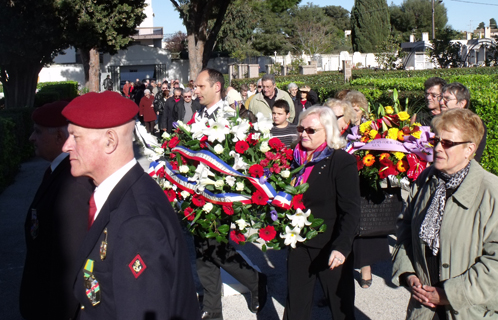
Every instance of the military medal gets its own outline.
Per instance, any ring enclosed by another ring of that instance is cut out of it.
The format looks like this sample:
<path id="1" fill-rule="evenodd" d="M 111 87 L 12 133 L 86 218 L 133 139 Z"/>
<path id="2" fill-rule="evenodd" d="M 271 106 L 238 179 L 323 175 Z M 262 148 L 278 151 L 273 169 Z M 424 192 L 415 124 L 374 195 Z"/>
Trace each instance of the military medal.
<path id="1" fill-rule="evenodd" d="M 107 250 L 107 228 L 105 228 L 104 231 L 104 235 L 105 235 L 104 239 L 101 244 L 100 249 L 100 257 L 102 261 L 106 258 Z"/>
<path id="2" fill-rule="evenodd" d="M 31 223 L 30 234 L 32 238 L 33 239 L 34 239 L 38 236 L 39 230 L 39 222 L 37 216 L 37 210 L 34 208 L 32 208 L 31 211 Z"/>
<path id="3" fill-rule="evenodd" d="M 86 263 L 83 271 L 84 275 L 84 280 L 85 292 L 87 297 L 93 306 L 99 304 L 101 300 L 101 295 L 100 286 L 98 282 L 93 273 L 94 261 L 89 258 Z"/>

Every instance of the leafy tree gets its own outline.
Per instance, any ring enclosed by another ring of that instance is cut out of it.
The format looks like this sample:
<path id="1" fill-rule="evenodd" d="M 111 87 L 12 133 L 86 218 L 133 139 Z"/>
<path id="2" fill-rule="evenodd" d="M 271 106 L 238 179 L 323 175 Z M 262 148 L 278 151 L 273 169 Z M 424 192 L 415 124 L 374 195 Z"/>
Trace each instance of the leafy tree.
<path id="1" fill-rule="evenodd" d="M 99 51 L 114 54 L 119 50 L 125 48 L 131 43 L 132 39 L 130 36 L 136 32 L 136 27 L 142 22 L 145 17 L 143 10 L 146 3 L 142 0 L 72 0 L 73 11 L 71 17 L 73 24 L 67 31 L 69 33 L 71 44 L 78 48 L 80 52 L 84 68 L 85 78 L 87 88 L 91 91 L 98 91 L 99 85 L 99 71 L 100 67 L 99 58 Z"/>
<path id="2" fill-rule="evenodd" d="M 328 17 L 332 18 L 333 22 L 333 23 L 338 29 L 343 31 L 346 30 L 350 30 L 351 28 L 351 22 L 350 15 L 349 11 L 340 6 L 326 6 L 322 8 L 325 13 Z"/>
<path id="3" fill-rule="evenodd" d="M 433 48 L 429 50 L 430 56 L 432 61 L 437 65 L 442 68 L 454 68 L 462 66 L 462 61 L 460 56 L 461 48 L 461 44 L 458 42 L 452 42 L 452 40 L 457 39 L 460 35 L 460 33 L 450 27 L 447 27 L 437 33 L 436 38 L 433 42 Z"/>
<path id="4" fill-rule="evenodd" d="M 393 32 L 397 34 L 401 34 L 404 41 L 408 41 L 411 34 L 414 33 L 418 39 L 421 39 L 422 32 L 427 32 L 432 33 L 432 0 L 404 0 L 402 4 L 398 6 L 393 4 L 389 7 L 391 24 L 394 29 Z M 446 25 L 448 21 L 447 15 L 447 11 L 443 3 L 435 0 L 435 26 L 436 32 L 443 29 Z"/>
<path id="5" fill-rule="evenodd" d="M 493 18 L 491 18 L 489 22 L 490 28 L 495 29 L 497 29 L 497 23 L 495 19 Z"/>
<path id="6" fill-rule="evenodd" d="M 44 65 L 51 62 L 55 54 L 69 46 L 65 33 L 69 21 L 65 18 L 69 3 L 64 1 L 46 0 L 31 1 L 27 0 L 11 0 L 0 2 L 0 77 L 5 95 L 5 108 L 12 108 L 33 106 L 38 74 Z"/>
<path id="7" fill-rule="evenodd" d="M 403 67 L 402 59 L 406 54 L 406 52 L 402 51 L 400 43 L 402 38 L 389 35 L 389 37 L 380 43 L 379 52 L 374 56 L 377 62 L 381 68 L 389 70 L 390 69 L 399 69 Z"/>
<path id="8" fill-rule="evenodd" d="M 484 29 L 485 27 L 485 23 L 484 22 L 480 22 L 478 26 L 478 29 Z"/>
<path id="9" fill-rule="evenodd" d="M 186 48 L 187 35 L 183 32 L 179 31 L 175 33 L 164 39 L 165 45 L 165 49 L 166 49 L 172 53 L 179 53 L 185 50 Z"/>
<path id="10" fill-rule="evenodd" d="M 351 13 L 352 38 L 353 48 L 354 51 L 367 52 L 378 52 L 379 48 L 377 47 L 390 35 L 390 27 L 389 12 L 386 0 L 355 0 L 354 6 Z"/>

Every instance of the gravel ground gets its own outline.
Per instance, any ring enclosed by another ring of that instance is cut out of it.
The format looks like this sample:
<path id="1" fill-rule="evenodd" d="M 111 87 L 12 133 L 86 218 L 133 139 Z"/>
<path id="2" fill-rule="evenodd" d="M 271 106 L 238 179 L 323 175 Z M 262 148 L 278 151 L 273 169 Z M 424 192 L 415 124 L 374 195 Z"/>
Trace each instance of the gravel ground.
<path id="1" fill-rule="evenodd" d="M 14 183 L 0 195 L 0 230 L 1 238 L 0 289 L 0 319 L 14 320 L 21 319 L 18 309 L 19 286 L 23 267 L 25 251 L 23 225 L 27 210 L 41 181 L 43 173 L 48 163 L 40 159 L 36 158 L 23 163 Z M 223 297 L 223 311 L 225 319 L 249 320 L 255 319 L 268 320 L 281 319 L 283 314 L 286 292 L 286 250 L 278 251 L 269 250 L 264 254 L 256 244 L 247 244 L 243 246 L 234 245 L 243 253 L 268 276 L 269 298 L 265 308 L 257 315 L 252 314 L 248 308 L 249 294 L 228 295 Z M 405 318 L 405 312 L 409 297 L 407 289 L 394 287 L 390 281 L 391 265 L 389 261 L 385 261 L 372 266 L 373 278 L 373 285 L 367 289 L 361 289 L 356 281 L 356 319 L 361 320 L 367 319 L 382 320 L 397 320 Z M 330 309 L 314 307 L 312 319 L 316 320 L 331 319 Z M 186 239 L 189 245 L 192 258 L 192 268 L 196 281 L 198 291 L 201 295 L 202 289 L 196 276 L 192 239 L 186 235 Z M 143 168 L 148 169 L 148 161 L 141 154 L 137 145 L 136 156 Z M 321 290 L 318 283 L 315 292 L 315 301 L 321 297 Z M 360 277 L 358 271 L 356 275 L 357 281 Z"/>

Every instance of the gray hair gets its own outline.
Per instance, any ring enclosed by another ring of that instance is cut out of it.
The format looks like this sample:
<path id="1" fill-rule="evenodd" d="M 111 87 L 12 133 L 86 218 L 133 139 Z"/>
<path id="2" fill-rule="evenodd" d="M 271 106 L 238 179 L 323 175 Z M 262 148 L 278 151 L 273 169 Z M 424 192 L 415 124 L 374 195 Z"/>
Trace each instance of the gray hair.
<path id="1" fill-rule="evenodd" d="M 356 113 L 352 106 L 352 105 L 349 101 L 336 99 L 330 98 L 332 99 L 328 99 L 325 103 L 325 106 L 327 106 L 331 108 L 335 107 L 339 107 L 343 109 L 344 119 L 346 123 L 350 123 L 348 122 L 355 123 L 356 121 Z"/>
<path id="2" fill-rule="evenodd" d="M 349 101 L 353 106 L 354 108 L 354 105 L 358 106 L 362 111 L 364 117 L 368 117 L 370 112 L 368 102 L 366 98 L 361 92 L 353 90 L 347 93 L 343 100 Z"/>
<path id="3" fill-rule="evenodd" d="M 330 107 L 326 106 L 313 106 L 300 113 L 299 120 L 299 126 L 305 117 L 315 114 L 319 116 L 319 120 L 325 130 L 326 136 L 326 140 L 327 144 L 330 148 L 337 149 L 343 149 L 346 145 L 346 141 L 341 136 L 340 132 L 338 128 L 337 120 L 333 112 Z"/>
<path id="4" fill-rule="evenodd" d="M 145 89 L 144 92 L 144 94 L 149 94 L 152 92 L 148 89 Z"/>
<path id="5" fill-rule="evenodd" d="M 188 93 L 189 93 L 193 94 L 193 90 L 189 87 L 188 87 L 183 90 L 183 94 Z"/>
<path id="6" fill-rule="evenodd" d="M 262 82 L 267 81 L 272 81 L 272 84 L 275 85 L 275 76 L 272 74 L 265 74 L 262 78 Z"/>
<path id="7" fill-rule="evenodd" d="M 288 86 L 288 90 L 290 90 L 294 88 L 298 88 L 297 84 L 295 83 L 290 83 Z"/>

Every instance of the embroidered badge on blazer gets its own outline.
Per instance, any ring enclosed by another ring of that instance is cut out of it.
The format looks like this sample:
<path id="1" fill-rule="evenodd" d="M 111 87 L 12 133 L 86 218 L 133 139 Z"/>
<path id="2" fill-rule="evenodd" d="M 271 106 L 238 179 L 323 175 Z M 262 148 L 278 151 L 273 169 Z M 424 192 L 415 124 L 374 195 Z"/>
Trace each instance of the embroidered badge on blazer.
<path id="1" fill-rule="evenodd" d="M 134 259 L 130 262 L 129 267 L 133 275 L 137 278 L 140 276 L 147 267 L 139 254 L 137 254 Z"/>

